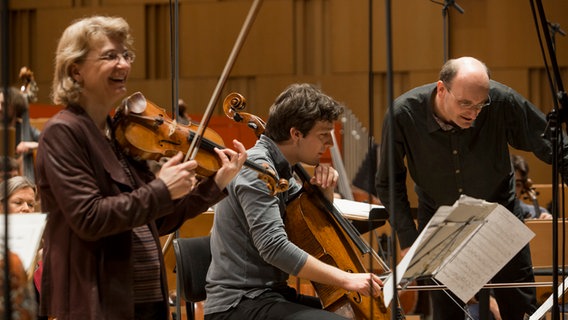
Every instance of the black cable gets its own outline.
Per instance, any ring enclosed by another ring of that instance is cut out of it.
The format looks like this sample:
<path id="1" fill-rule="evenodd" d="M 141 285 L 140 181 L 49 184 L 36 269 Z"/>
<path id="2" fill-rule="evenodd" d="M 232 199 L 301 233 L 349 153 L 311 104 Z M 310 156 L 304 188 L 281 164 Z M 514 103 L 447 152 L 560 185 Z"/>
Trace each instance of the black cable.
<path id="1" fill-rule="evenodd" d="M 552 41 L 548 24 L 541 1 L 537 0 L 535 9 L 535 1 L 531 0 L 530 2 L 540 47 L 553 99 L 554 106 L 552 111 L 548 115 L 547 136 L 549 136 L 552 146 L 552 208 L 551 212 L 553 217 L 552 224 L 552 279 L 553 283 L 551 320 L 559 320 L 558 287 L 558 208 L 559 163 L 564 163 L 559 159 L 564 154 L 562 146 L 562 124 L 567 122 L 568 118 L 566 114 L 568 110 L 568 98 L 564 90 L 554 48 Z M 554 82 L 551 75 L 547 61 L 547 57 L 550 61 L 551 67 L 554 74 Z M 546 40 L 546 53 L 541 36 Z M 563 239 L 565 233 L 563 228 Z M 557 143 L 560 139 L 561 143 Z"/>

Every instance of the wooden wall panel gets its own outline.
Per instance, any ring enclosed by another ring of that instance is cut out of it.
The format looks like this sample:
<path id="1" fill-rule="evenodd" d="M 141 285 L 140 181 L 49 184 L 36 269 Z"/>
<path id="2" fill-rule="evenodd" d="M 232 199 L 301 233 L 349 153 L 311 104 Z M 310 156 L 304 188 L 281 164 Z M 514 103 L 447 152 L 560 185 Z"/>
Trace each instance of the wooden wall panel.
<path id="1" fill-rule="evenodd" d="M 11 30 L 8 49 L 11 62 L 9 68 L 10 77 L 13 81 L 18 77 L 19 69 L 24 66 L 33 66 L 36 62 L 36 52 L 41 52 L 42 48 L 37 46 L 36 37 L 32 37 L 28 36 L 35 30 L 36 19 L 34 10 L 19 10 L 14 12 L 10 15 L 11 19 L 9 25 Z"/>
<path id="2" fill-rule="evenodd" d="M 330 18 L 331 22 L 329 26 L 331 29 L 331 64 L 333 72 L 367 72 L 369 69 L 368 57 L 369 45 L 368 37 L 369 33 L 368 8 L 367 1 L 354 0 L 356 1 L 331 1 L 330 8 Z"/>
<path id="3" fill-rule="evenodd" d="M 250 8 L 251 1 L 231 1 L 229 2 L 195 2 L 180 7 L 180 14 L 186 18 L 180 20 L 180 29 L 183 36 L 180 40 L 180 75 L 190 77 L 217 77 L 221 74 Z M 293 14 L 291 1 L 266 1 L 262 6 L 252 26 L 232 71 L 232 76 L 271 74 L 292 74 L 293 43 Z"/>
<path id="4" fill-rule="evenodd" d="M 51 9 L 56 8 L 72 7 L 74 0 L 10 0 L 9 5 L 10 9 L 15 10 L 28 9 L 51 8 Z"/>
<path id="5" fill-rule="evenodd" d="M 265 117 L 276 95 L 293 82 L 311 82 L 319 84 L 324 91 L 349 107 L 365 127 L 369 126 L 368 49 L 369 15 L 368 0 L 265 0 L 254 23 L 221 95 L 214 113 L 222 116 L 221 101 L 231 91 L 241 92 L 248 100 L 247 111 Z M 10 2 L 14 19 L 11 35 L 14 60 L 14 69 L 26 64 L 34 70 L 40 89 L 38 103 L 50 104 L 49 93 L 53 71 L 54 50 L 61 33 L 73 19 L 98 13 L 123 16 L 131 23 L 137 55 L 128 84 L 129 92 L 140 91 L 163 108 L 171 109 L 171 96 L 168 0 L 19 0 Z M 466 11 L 461 15 L 451 7 L 449 15 L 451 57 L 470 55 L 484 60 L 492 71 L 493 77 L 525 95 L 547 113 L 552 104 L 528 2 L 513 0 L 462 0 L 458 2 Z M 180 0 L 180 95 L 188 104 L 190 113 L 199 114 L 205 109 L 253 0 Z M 393 89 L 395 97 L 418 85 L 434 81 L 443 62 L 443 31 L 442 6 L 431 0 L 392 1 Z M 386 75 L 386 26 L 385 1 L 373 1 L 373 89 L 374 135 L 379 141 L 382 122 L 388 105 Z M 559 23 L 564 30 L 568 30 L 568 2 L 564 0 L 542 0 L 549 20 Z M 568 71 L 568 38 L 556 35 L 557 55 L 566 86 Z M 529 156 L 529 163 L 536 174 L 535 181 L 546 183 L 547 167 Z"/>
<path id="6" fill-rule="evenodd" d="M 393 1 L 392 15 L 393 23 L 393 66 L 395 70 L 403 70 L 401 71 L 430 69 L 432 66 L 441 65 L 443 61 L 443 41 L 441 7 L 435 3 L 430 1 L 413 0 L 411 1 Z M 386 55 L 385 58 L 376 62 L 377 68 L 381 71 L 386 70 Z M 380 15 L 374 20 L 379 21 L 384 21 L 385 17 L 384 9 L 380 7 Z M 386 52 L 383 44 L 387 42 L 381 38 L 376 42 L 384 48 L 375 52 Z M 383 32 L 377 32 L 379 37 L 383 37 L 386 32 L 386 27 L 382 27 Z"/>
<path id="7" fill-rule="evenodd" d="M 538 44 L 536 29 L 533 20 L 530 6 L 530 2 L 520 2 L 513 0 L 490 1 L 486 0 L 465 0 L 460 2 L 467 12 L 463 15 L 452 13 L 452 30 L 451 45 L 453 56 L 470 55 L 478 57 L 483 60 L 491 67 L 517 67 L 538 66 L 542 65 L 542 58 Z M 543 4 L 548 20 L 552 22 L 558 22 L 565 27 L 568 25 L 568 2 L 559 0 L 544 0 Z M 558 42 L 558 52 L 567 52 L 568 45 L 567 41 Z M 568 64 L 568 55 L 559 55 L 560 60 L 563 65 Z"/>

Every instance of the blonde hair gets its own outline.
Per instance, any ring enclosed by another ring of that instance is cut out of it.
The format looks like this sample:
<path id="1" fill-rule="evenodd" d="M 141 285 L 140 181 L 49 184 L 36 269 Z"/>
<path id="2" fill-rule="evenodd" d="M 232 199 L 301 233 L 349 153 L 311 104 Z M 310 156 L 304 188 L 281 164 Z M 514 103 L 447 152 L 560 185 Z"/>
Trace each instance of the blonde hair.
<path id="1" fill-rule="evenodd" d="M 127 49 L 132 50 L 133 44 L 133 39 L 130 33 L 130 28 L 127 22 L 123 18 L 117 17 L 93 16 L 74 21 L 63 33 L 60 39 L 56 50 L 55 59 L 55 67 L 52 88 L 52 99 L 55 104 L 67 105 L 78 103 L 81 91 L 81 86 L 73 78 L 71 72 L 71 66 L 76 63 L 82 63 L 96 41 L 106 37 L 122 43 Z"/>
<path id="2" fill-rule="evenodd" d="M 28 188 L 32 188 L 34 192 L 37 196 L 37 190 L 35 184 L 27 178 L 23 176 L 16 176 L 7 180 L 0 183 L 0 205 L 5 199 L 5 193 L 4 189 L 7 188 L 7 197 L 10 198 L 13 193 L 21 189 Z"/>

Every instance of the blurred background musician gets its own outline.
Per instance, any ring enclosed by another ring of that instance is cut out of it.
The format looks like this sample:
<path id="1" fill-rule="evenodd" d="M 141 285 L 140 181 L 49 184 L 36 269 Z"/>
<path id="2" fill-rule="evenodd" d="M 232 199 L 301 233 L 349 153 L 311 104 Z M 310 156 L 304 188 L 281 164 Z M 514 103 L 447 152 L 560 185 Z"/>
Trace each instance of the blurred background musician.
<path id="1" fill-rule="evenodd" d="M 34 153 L 37 149 L 40 134 L 40 130 L 31 125 L 29 113 L 29 103 L 37 101 L 38 86 L 35 81 L 32 70 L 24 66 L 20 70 L 19 78 L 22 83 L 20 91 L 24 98 L 25 103 L 16 107 L 16 153 L 21 159 L 21 174 L 27 177 L 33 183 L 35 183 L 35 174 Z"/>
<path id="2" fill-rule="evenodd" d="M 0 194 L 0 203 L 4 203 L 5 199 L 3 190 L 6 188 L 8 208 L 8 213 L 13 214 L 19 213 L 23 214 L 37 212 L 37 189 L 34 183 L 30 181 L 27 177 L 21 176 L 15 176 L 1 183 L 0 184 L 0 190 L 2 190 Z M 39 305 L 40 282 L 42 270 L 41 253 L 41 249 L 39 249 L 36 258 L 36 264 L 33 276 L 33 286 L 35 294 L 36 302 Z M 44 319 L 42 316 L 37 319 Z M 2 206 L 1 213 L 4 207 Z"/>
<path id="3" fill-rule="evenodd" d="M 536 190 L 533 189 L 532 185 L 532 181 L 529 177 L 529 166 L 524 157 L 519 155 L 511 154 L 511 160 L 515 173 L 515 187 L 517 200 L 523 211 L 523 215 L 525 219 L 552 219 L 552 216 L 546 208 L 540 206 L 538 202 Z M 523 199 L 527 199 L 532 203 L 530 204 L 524 203 Z"/>

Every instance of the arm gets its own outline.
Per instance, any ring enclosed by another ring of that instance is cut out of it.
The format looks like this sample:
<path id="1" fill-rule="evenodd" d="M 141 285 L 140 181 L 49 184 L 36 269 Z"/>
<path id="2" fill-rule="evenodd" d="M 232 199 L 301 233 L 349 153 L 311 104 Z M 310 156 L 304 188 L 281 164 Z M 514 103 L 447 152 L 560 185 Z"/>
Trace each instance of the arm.
<path id="1" fill-rule="evenodd" d="M 24 154 L 32 151 L 38 148 L 38 142 L 32 141 L 22 141 L 17 145 L 16 149 L 16 153 L 19 154 Z"/>
<path id="2" fill-rule="evenodd" d="M 206 211 L 212 206 L 221 200 L 226 196 L 224 189 L 240 170 L 247 158 L 247 154 L 245 148 L 237 139 L 232 142 L 237 151 L 232 150 L 227 148 L 222 150 L 215 148 L 215 151 L 218 155 L 221 161 L 222 166 L 213 177 L 207 178 L 203 180 L 186 196 L 181 201 L 177 201 L 175 207 L 175 213 L 167 216 L 157 221 L 160 235 L 164 235 L 170 233 L 178 229 L 186 220 L 194 217 Z"/>
<path id="3" fill-rule="evenodd" d="M 134 227 L 142 225 L 173 211 L 173 203 L 170 192 L 162 180 L 156 179 L 130 192 L 129 179 L 109 145 L 103 138 L 88 138 L 86 132 L 78 125 L 63 120 L 47 127 L 41 142 L 42 146 L 38 154 L 38 185 L 41 189 L 43 210 L 62 214 L 65 220 L 77 235 L 86 240 L 97 240 L 106 236 L 130 230 Z"/>
<path id="4" fill-rule="evenodd" d="M 382 282 L 377 275 L 370 273 L 349 273 L 322 262 L 309 255 L 308 259 L 297 275 L 299 277 L 323 284 L 331 285 L 343 288 L 346 290 L 359 292 L 363 295 L 368 296 L 372 293 L 374 297 L 378 296 L 381 291 Z"/>
<path id="5" fill-rule="evenodd" d="M 509 144 L 516 149 L 533 152 L 539 159 L 548 164 L 552 164 L 552 145 L 549 136 L 550 132 L 546 132 L 547 121 L 545 115 L 533 104 L 521 95 L 512 89 L 498 83 L 491 82 L 498 90 L 505 106 L 502 106 L 502 114 L 500 115 L 507 127 L 507 135 Z M 563 167 L 560 170 L 564 179 L 568 178 L 568 140 L 565 135 L 560 141 L 564 140 L 563 153 L 561 154 Z M 542 135 L 546 133 L 547 137 Z"/>
<path id="6" fill-rule="evenodd" d="M 351 274 L 320 261 L 312 257 L 289 240 L 284 227 L 281 210 L 286 210 L 284 203 L 286 197 L 280 195 L 276 197 L 269 194 L 264 186 L 253 177 L 249 170 L 244 170 L 245 174 L 241 175 L 235 183 L 239 206 L 243 209 L 246 217 L 249 233 L 260 256 L 264 261 L 285 272 L 314 281 L 344 288 L 349 291 L 353 290 L 365 295 L 373 294 L 378 295 L 380 291 L 381 280 L 375 275 L 365 274 Z M 337 177 L 336 171 L 332 168 L 324 166 L 318 169 L 311 181 L 318 185 L 327 187 L 323 189 L 332 189 Z M 295 193 L 300 186 L 291 178 L 291 194 Z"/>

